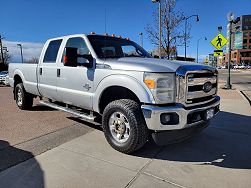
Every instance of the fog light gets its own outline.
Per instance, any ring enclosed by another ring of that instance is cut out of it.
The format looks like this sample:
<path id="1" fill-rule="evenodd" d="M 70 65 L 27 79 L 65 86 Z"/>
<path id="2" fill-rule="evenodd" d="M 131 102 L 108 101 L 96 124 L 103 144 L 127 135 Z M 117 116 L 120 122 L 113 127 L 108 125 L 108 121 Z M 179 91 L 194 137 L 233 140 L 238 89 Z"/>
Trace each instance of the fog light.
<path id="1" fill-rule="evenodd" d="M 161 114 L 160 119 L 162 124 L 166 125 L 166 123 L 167 125 L 169 121 L 170 123 L 171 117 L 169 114 Z"/>
<path id="2" fill-rule="evenodd" d="M 160 120 L 162 125 L 175 125 L 179 124 L 179 115 L 177 113 L 173 112 L 171 113 L 162 113 L 160 116 Z"/>

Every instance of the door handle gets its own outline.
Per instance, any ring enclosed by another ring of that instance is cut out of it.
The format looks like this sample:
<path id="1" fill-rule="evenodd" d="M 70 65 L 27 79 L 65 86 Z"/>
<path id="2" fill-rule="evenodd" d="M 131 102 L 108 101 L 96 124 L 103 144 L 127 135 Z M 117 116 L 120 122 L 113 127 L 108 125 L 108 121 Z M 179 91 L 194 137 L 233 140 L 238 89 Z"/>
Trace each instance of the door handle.
<path id="1" fill-rule="evenodd" d="M 60 77 L 60 69 L 57 69 L 57 77 Z"/>
<path id="2" fill-rule="evenodd" d="M 42 75 L 42 68 L 39 69 L 39 74 Z"/>

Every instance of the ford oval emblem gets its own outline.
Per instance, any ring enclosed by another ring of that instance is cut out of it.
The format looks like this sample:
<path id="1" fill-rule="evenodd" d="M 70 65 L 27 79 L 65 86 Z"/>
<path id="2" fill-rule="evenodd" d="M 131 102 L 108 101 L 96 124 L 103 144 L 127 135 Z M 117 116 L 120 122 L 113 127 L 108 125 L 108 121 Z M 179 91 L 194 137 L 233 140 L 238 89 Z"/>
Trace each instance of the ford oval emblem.
<path id="1" fill-rule="evenodd" d="M 211 91 L 213 86 L 211 82 L 207 82 L 206 83 L 205 82 L 203 86 L 203 90 L 206 94 L 207 93 Z"/>

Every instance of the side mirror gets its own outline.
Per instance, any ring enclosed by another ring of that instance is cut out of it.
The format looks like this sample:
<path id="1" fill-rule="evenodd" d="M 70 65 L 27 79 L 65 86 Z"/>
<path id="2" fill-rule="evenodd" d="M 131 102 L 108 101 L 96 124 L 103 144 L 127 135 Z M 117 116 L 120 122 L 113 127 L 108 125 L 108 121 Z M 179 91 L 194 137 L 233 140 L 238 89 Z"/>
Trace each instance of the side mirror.
<path id="1" fill-rule="evenodd" d="M 64 65 L 67 66 L 73 67 L 77 67 L 78 65 L 87 67 L 88 68 L 92 68 L 93 66 L 93 57 L 89 54 L 79 55 L 78 53 L 78 49 L 76 48 L 66 47 L 66 55 L 64 57 Z"/>
<path id="2" fill-rule="evenodd" d="M 77 53 L 77 48 L 74 48 L 66 47 L 66 55 L 64 57 L 64 66 L 76 67 L 77 65 L 78 54 Z"/>

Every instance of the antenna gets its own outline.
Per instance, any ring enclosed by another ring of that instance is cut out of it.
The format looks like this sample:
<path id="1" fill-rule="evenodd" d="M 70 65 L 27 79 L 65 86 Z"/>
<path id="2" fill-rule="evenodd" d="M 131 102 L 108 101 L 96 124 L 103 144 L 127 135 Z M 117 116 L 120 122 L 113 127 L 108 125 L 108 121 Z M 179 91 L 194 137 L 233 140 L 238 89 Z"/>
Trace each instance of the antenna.
<path id="1" fill-rule="evenodd" d="M 107 25 L 106 21 L 107 23 L 106 12 L 106 7 L 105 10 L 105 34 L 106 32 L 106 23 Z"/>
<path id="2" fill-rule="evenodd" d="M 107 30 L 106 32 L 107 21 L 106 8 L 105 9 L 105 48 L 107 44 L 107 34 L 106 36 Z M 105 60 L 106 62 L 106 58 L 105 56 Z"/>

